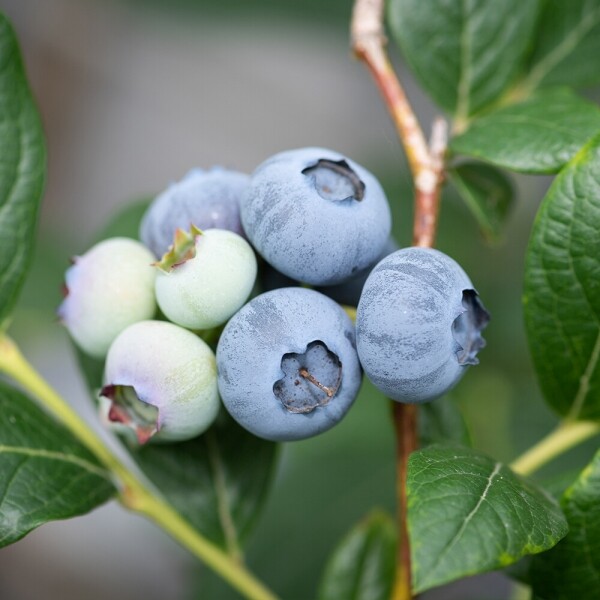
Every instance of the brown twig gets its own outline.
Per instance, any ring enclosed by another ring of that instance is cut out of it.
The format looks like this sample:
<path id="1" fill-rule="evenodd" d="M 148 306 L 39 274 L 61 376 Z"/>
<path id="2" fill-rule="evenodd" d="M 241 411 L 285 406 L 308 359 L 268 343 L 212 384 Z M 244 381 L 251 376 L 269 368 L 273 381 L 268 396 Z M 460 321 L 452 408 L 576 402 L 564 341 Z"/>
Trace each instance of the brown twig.
<path id="1" fill-rule="evenodd" d="M 393 120 L 404 148 L 413 177 L 415 190 L 415 207 L 413 233 L 413 245 L 431 248 L 435 242 L 441 188 L 444 178 L 444 159 L 447 143 L 447 124 L 441 117 L 434 121 L 429 145 L 385 50 L 387 41 L 383 29 L 384 0 L 355 0 L 351 25 L 352 49 L 357 57 L 366 63 L 382 95 Z M 393 600 L 412 600 L 410 543 L 407 526 L 407 499 L 406 486 L 409 456 L 418 446 L 417 423 L 417 406 L 393 402 L 393 416 L 397 442 L 397 484 L 399 535 L 396 580 L 393 591 Z"/>
<path id="2" fill-rule="evenodd" d="M 417 423 L 417 406 L 413 404 L 407 404 L 392 401 L 393 420 L 396 434 L 397 491 L 399 523 L 398 555 L 395 583 L 393 590 L 392 600 L 412 600 L 410 543 L 407 525 L 408 504 L 406 484 L 408 472 L 408 457 L 418 446 Z"/>
<path id="3" fill-rule="evenodd" d="M 413 245 L 423 247 L 433 247 L 435 244 L 441 187 L 444 180 L 444 160 L 447 144 L 448 127 L 445 120 L 439 117 L 434 120 L 429 148 L 429 167 L 421 172 L 419 180 L 415 174 L 415 208 L 413 232 Z"/>
<path id="4" fill-rule="evenodd" d="M 415 191 L 415 215 L 413 244 L 417 246 L 430 247 L 434 245 L 440 192 L 443 179 L 443 158 L 446 149 L 447 127 L 443 119 L 437 119 L 433 126 L 431 145 L 429 145 L 384 48 L 387 42 L 383 29 L 384 0 L 356 0 L 354 6 L 351 27 L 352 48 L 356 56 L 363 61 L 369 69 L 382 95 L 396 127 L 405 150 L 414 181 Z"/>

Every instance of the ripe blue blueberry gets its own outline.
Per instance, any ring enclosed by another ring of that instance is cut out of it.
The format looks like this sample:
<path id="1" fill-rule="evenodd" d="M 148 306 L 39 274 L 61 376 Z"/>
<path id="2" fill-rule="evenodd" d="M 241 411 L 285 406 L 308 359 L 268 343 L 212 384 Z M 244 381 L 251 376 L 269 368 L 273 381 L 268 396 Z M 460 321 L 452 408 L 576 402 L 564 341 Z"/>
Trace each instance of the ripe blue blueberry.
<path id="1" fill-rule="evenodd" d="M 154 258 L 150 251 L 141 243 L 127 238 L 111 238 L 98 243 L 84 254 L 73 259 L 73 264 L 65 273 L 65 299 L 57 311 L 60 321 L 65 325 L 76 344 L 86 353 L 97 358 L 103 358 L 116 336 L 128 326 L 138 321 L 152 318 L 156 310 L 156 303 L 154 295 L 155 269 L 151 266 Z"/>
<path id="2" fill-rule="evenodd" d="M 234 171 L 216 167 L 209 170 L 194 169 L 188 172 L 182 180 L 172 184 L 154 200 L 146 212 L 140 226 L 140 238 L 145 245 L 152 250 L 158 259 L 162 256 L 173 242 L 174 234 L 177 229 L 189 230 L 191 224 L 203 230 L 212 228 L 225 229 L 243 235 L 239 213 L 240 198 L 246 190 L 250 179 L 248 175 Z"/>
<path id="3" fill-rule="evenodd" d="M 256 257 L 250 245 L 240 236 L 228 230 L 212 229 L 202 232 L 192 227 L 189 235 L 179 229 L 172 250 L 157 264 L 159 268 L 155 284 L 157 303 L 166 317 L 181 326 L 198 330 L 213 328 L 224 323 L 244 304 L 251 292 L 255 282 L 257 270 Z"/>
<path id="4" fill-rule="evenodd" d="M 151 438 L 164 441 L 181 441 L 195 437 L 207 429 L 216 418 L 220 405 L 218 397 L 215 356 L 209 346 L 194 334 L 171 323 L 158 321 L 143 321 L 128 327 L 115 339 L 108 352 L 105 368 L 104 383 L 101 393 L 101 406 L 110 422 L 127 426 L 135 433 L 139 442 L 144 443 Z"/>
<path id="5" fill-rule="evenodd" d="M 360 388 L 362 374 L 355 348 L 354 325 L 341 307 L 330 299 L 315 291 L 301 288 L 284 288 L 268 292 L 255 298 L 234 315 L 225 328 L 217 347 L 217 363 L 220 394 L 227 409 L 234 419 L 257 436 L 276 441 L 289 441 L 307 438 L 328 430 L 341 420 L 352 404 Z"/>
<path id="6" fill-rule="evenodd" d="M 258 252 L 279 271 L 296 280 L 316 285 L 332 285 L 343 281 L 373 264 L 382 251 L 391 230 L 391 214 L 385 195 L 378 181 L 370 172 L 341 154 L 321 148 L 306 148 L 280 153 L 270 158 L 258 167 L 252 176 L 250 188 L 241 201 L 241 214 L 244 230 Z"/>
<path id="7" fill-rule="evenodd" d="M 467 275 L 453 259 L 436 250 L 424 248 L 405 248 L 386 257 L 372 271 L 364 287 L 357 311 L 356 327 L 358 352 L 364 371 L 376 387 L 394 400 L 409 403 L 427 402 L 441 396 L 456 384 L 469 366 L 478 363 L 476 355 L 485 344 L 480 332 L 488 323 L 489 317 Z"/>

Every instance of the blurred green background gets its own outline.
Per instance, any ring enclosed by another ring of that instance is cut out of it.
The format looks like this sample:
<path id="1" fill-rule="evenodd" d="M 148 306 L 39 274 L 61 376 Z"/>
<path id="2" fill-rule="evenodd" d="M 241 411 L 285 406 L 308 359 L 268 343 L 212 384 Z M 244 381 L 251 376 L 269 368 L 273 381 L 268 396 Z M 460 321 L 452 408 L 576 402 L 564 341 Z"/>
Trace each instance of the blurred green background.
<path id="1" fill-rule="evenodd" d="M 174 0 L 4 0 L 3 9 L 14 22 L 22 45 L 33 88 L 42 111 L 49 144 L 49 172 L 33 269 L 11 330 L 42 373 L 93 422 L 94 415 L 64 332 L 56 322 L 54 311 L 60 300 L 60 286 L 69 256 L 84 251 L 115 210 L 142 196 L 157 193 L 192 167 L 221 164 L 249 171 L 275 151 L 316 144 L 346 153 L 380 177 L 394 211 L 394 233 L 402 246 L 411 243 L 412 193 L 405 162 L 392 125 L 365 68 L 351 58 L 347 32 L 352 2 L 341 0 L 220 0 L 210 1 Z M 394 444 L 388 404 L 366 381 L 356 405 L 337 428 L 317 438 L 285 445 L 270 497 L 247 547 L 248 564 L 285 600 L 311 600 L 327 557 L 340 538 L 374 506 L 394 512 Z M 480 365 L 470 370 L 447 401 L 459 404 L 476 447 L 500 460 L 509 461 L 550 430 L 557 421 L 541 399 L 528 356 L 520 305 L 525 247 L 535 211 L 550 180 L 543 178 L 514 178 L 519 196 L 501 245 L 487 247 L 467 209 L 450 189 L 445 190 L 437 246 L 459 261 L 471 277 L 492 316 Z M 81 519 L 44 526 L 13 547 L 1 551 L 0 597 L 16 600 L 44 598 L 234 598 L 238 597 L 145 521 L 128 515 L 114 504 Z M 422 595 L 424 599 L 499 600 L 515 593 L 506 577 L 494 573 Z M 596 443 L 590 441 L 538 474 L 543 480 L 583 464 L 591 457 Z M 436 111 L 415 84 L 397 54 L 395 60 L 419 116 L 428 124 Z M 33 570 L 37 577 L 22 577 Z"/>

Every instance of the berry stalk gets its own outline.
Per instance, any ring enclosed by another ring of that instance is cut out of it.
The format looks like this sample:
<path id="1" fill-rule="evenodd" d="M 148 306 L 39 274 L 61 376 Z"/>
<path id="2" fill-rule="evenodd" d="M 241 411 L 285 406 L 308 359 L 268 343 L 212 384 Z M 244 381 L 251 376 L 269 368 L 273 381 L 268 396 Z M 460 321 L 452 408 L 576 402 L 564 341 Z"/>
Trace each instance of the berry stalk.
<path id="1" fill-rule="evenodd" d="M 408 472 L 408 460 L 411 453 L 418 448 L 417 419 L 417 405 L 391 401 L 396 438 L 396 450 L 397 482 L 396 480 L 399 524 L 396 576 L 392 600 L 412 600 L 412 585 L 410 542 L 407 525 L 408 503 L 406 484 Z"/>
<path id="2" fill-rule="evenodd" d="M 384 0 L 355 0 L 351 24 L 351 42 L 354 55 L 365 63 L 382 95 L 404 148 L 413 177 L 415 192 L 415 203 L 413 233 L 413 246 L 433 247 L 435 242 L 441 188 L 444 178 L 444 160 L 447 144 L 447 123 L 440 117 L 433 122 L 431 139 L 428 143 L 402 86 L 392 66 L 385 49 L 387 42 L 383 28 Z M 397 491 L 399 532 L 396 577 L 393 592 L 393 600 L 412 600 L 410 541 L 407 526 L 407 492 L 406 487 L 409 455 L 418 448 L 417 405 L 392 402 L 393 418 L 397 442 Z"/>

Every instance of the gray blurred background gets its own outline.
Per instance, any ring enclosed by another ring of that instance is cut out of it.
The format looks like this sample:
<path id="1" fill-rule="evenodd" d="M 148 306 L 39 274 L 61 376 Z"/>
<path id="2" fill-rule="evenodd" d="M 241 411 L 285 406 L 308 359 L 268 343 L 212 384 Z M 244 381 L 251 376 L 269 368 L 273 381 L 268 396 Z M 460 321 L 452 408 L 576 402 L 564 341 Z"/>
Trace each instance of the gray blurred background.
<path id="1" fill-rule="evenodd" d="M 92 423 L 95 419 L 88 394 L 78 374 L 66 334 L 54 320 L 62 276 L 71 255 L 85 251 L 95 234 L 120 205 L 158 192 L 195 166 L 225 165 L 248 172 L 274 152 L 315 144 L 344 152 L 380 177 L 393 207 L 397 240 L 407 246 L 411 233 L 411 190 L 405 160 L 390 120 L 365 68 L 350 56 L 347 31 L 351 7 L 350 0 L 153 0 L 0 0 L 0 6 L 14 23 L 22 46 L 31 84 L 42 113 L 49 144 L 49 169 L 34 266 L 11 332 L 37 367 Z M 311 600 L 327 556 L 344 533 L 374 505 L 394 512 L 394 445 L 387 403 L 366 383 L 358 401 L 344 422 L 325 436 L 285 446 L 272 492 L 247 548 L 249 565 L 286 600 Z M 470 371 L 452 396 L 464 413 L 476 447 L 507 462 L 554 426 L 555 418 L 543 404 L 533 377 L 525 343 L 520 304 L 523 255 L 533 216 L 548 181 L 538 178 L 518 179 L 519 199 L 502 245 L 487 248 L 469 214 L 451 191 L 445 192 L 438 245 L 464 265 L 493 316 L 480 366 Z M 4 600 L 137 598 L 165 600 L 238 598 L 156 528 L 112 503 L 82 518 L 45 525 L 14 546 L 0 551 L 0 597 Z M 526 597 L 500 573 L 471 579 L 422 596 L 430 600 L 495 600 Z M 428 124 L 436 111 L 395 57 L 419 116 Z M 542 477 L 592 456 L 588 444 L 543 473 Z"/>

